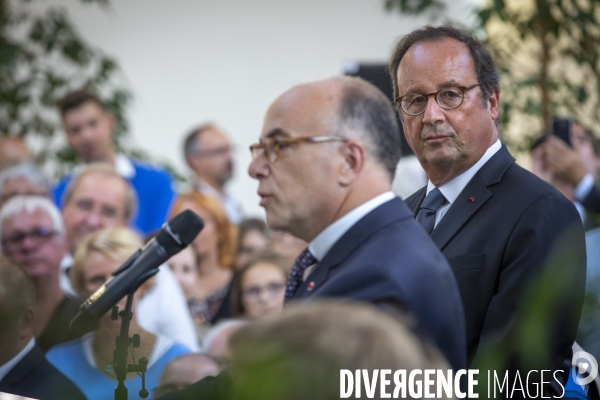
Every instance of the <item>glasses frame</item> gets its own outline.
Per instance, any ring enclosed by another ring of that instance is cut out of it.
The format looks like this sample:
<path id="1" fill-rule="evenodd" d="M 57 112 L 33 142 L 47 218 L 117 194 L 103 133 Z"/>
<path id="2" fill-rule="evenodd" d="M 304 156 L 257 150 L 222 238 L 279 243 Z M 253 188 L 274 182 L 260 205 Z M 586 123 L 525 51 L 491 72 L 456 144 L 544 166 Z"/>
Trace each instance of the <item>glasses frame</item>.
<path id="1" fill-rule="evenodd" d="M 425 94 L 419 94 L 411 93 L 401 96 L 394 98 L 395 102 L 404 113 L 411 116 L 416 116 L 424 113 L 427 107 L 427 102 L 431 96 L 434 96 L 435 100 L 439 107 L 446 110 L 450 110 L 455 109 L 461 106 L 464 100 L 465 92 L 476 87 L 481 86 L 481 83 L 476 83 L 476 84 L 465 86 L 447 86 L 442 88 L 436 92 Z M 460 90 L 462 94 L 461 100 L 459 104 L 455 107 L 449 108 L 441 105 L 438 97 L 439 93 L 450 88 L 455 88 Z M 409 96 L 420 96 L 425 97 L 426 101 L 425 106 L 421 112 L 414 114 L 412 114 L 406 111 L 403 105 L 403 99 Z"/>
<path id="2" fill-rule="evenodd" d="M 0 239 L 3 249 L 10 251 L 14 251 L 20 249 L 27 238 L 31 238 L 35 240 L 36 248 L 48 242 L 49 240 L 58 235 L 57 231 L 53 229 L 49 229 L 42 227 L 26 232 L 20 233 L 18 238 L 13 235 L 13 237 L 5 237 Z"/>
<path id="3" fill-rule="evenodd" d="M 253 160 L 259 156 L 260 149 L 262 150 L 266 157 L 271 162 L 276 162 L 279 158 L 281 148 L 288 145 L 306 143 L 320 143 L 332 141 L 338 141 L 347 142 L 349 139 L 337 136 L 313 136 L 311 137 L 280 137 L 266 138 L 263 142 L 262 138 L 258 143 L 252 144 L 249 148 Z M 273 145 L 273 151 L 274 155 L 269 155 L 269 143 L 265 143 L 265 141 L 272 141 Z"/>

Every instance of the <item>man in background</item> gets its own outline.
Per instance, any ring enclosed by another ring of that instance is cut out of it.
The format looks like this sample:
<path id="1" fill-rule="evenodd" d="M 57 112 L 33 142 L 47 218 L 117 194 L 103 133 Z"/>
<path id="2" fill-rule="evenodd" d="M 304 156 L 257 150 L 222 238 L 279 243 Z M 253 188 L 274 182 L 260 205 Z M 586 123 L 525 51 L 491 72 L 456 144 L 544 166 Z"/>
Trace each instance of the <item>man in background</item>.
<path id="1" fill-rule="evenodd" d="M 482 43 L 469 33 L 451 26 L 426 26 L 403 37 L 397 45 L 389 66 L 393 81 L 395 98 L 408 143 L 428 175 L 429 184 L 405 200 L 417 219 L 449 261 L 461 293 L 466 316 L 467 340 L 470 362 L 476 357 L 480 343 L 496 339 L 509 332 L 527 290 L 546 269 L 547 262 L 563 242 L 573 244 L 572 255 L 567 266 L 569 281 L 563 285 L 568 293 L 562 297 L 550 296 L 555 308 L 548 326 L 539 330 L 538 335 L 549 335 L 543 352 L 550 360 L 537 366 L 538 359 L 530 361 L 540 369 L 557 370 L 570 354 L 577 330 L 577 320 L 581 310 L 585 278 L 585 245 L 583 228 L 575 207 L 555 189 L 518 165 L 498 139 L 499 103 L 500 97 L 499 76 L 489 52 Z M 520 361 L 523 353 L 513 355 Z"/>
<path id="2" fill-rule="evenodd" d="M 243 212 L 237 201 L 226 191 L 226 183 L 231 180 L 234 170 L 234 164 L 230 140 L 222 130 L 211 124 L 205 124 L 196 128 L 186 136 L 184 143 L 184 156 L 188 165 L 194 174 L 194 188 L 202 193 L 216 198 L 222 205 L 226 212 L 230 222 L 237 225 L 243 220 Z"/>
<path id="3" fill-rule="evenodd" d="M 75 316 L 81 303 L 75 296 L 65 295 L 60 286 L 60 268 L 61 262 L 67 251 L 67 243 L 64 226 L 60 212 L 53 202 L 48 198 L 36 196 L 15 196 L 4 205 L 0 211 L 0 233 L 2 254 L 23 268 L 34 283 L 36 295 L 36 317 L 33 325 L 38 344 L 42 351 L 47 352 L 52 346 L 72 340 L 82 335 L 85 331 L 74 332 L 69 329 L 70 320 Z"/>
<path id="4" fill-rule="evenodd" d="M 17 195 L 34 195 L 48 197 L 50 196 L 50 187 L 46 178 L 39 169 L 32 162 L 25 162 L 13 165 L 1 171 L 0 172 L 0 208 L 10 198 Z"/>
<path id="5" fill-rule="evenodd" d="M 112 165 L 121 176 L 129 181 L 135 190 L 138 201 L 137 213 L 131 218 L 132 226 L 144 234 L 150 233 L 160 228 L 167 218 L 169 208 L 174 196 L 173 182 L 169 174 L 161 168 L 130 159 L 116 151 L 113 140 L 115 128 L 115 119 L 106 109 L 100 99 L 94 94 L 84 90 L 68 93 L 59 103 L 59 108 L 63 125 L 67 140 L 77 157 L 78 163 L 87 164 L 95 162 L 104 162 Z M 61 180 L 56 186 L 53 191 L 55 201 L 60 207 L 64 206 L 63 199 L 64 193 L 73 175 L 69 175 Z"/>
<path id="6" fill-rule="evenodd" d="M 82 400 L 86 398 L 75 385 L 49 363 L 36 343 L 34 336 L 36 313 L 36 293 L 32 281 L 22 269 L 7 259 L 0 257 L 0 392 L 8 393 L 43 400 Z"/>
<path id="7" fill-rule="evenodd" d="M 12 165 L 31 160 L 31 155 L 27 145 L 22 138 L 13 136 L 0 137 L 0 171 Z"/>

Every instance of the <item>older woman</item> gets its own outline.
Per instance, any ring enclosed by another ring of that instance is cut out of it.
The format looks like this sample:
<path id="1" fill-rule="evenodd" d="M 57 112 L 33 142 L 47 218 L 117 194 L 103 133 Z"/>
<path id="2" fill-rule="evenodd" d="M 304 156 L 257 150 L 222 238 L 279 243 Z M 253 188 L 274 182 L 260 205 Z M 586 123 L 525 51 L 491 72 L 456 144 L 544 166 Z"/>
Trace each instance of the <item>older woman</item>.
<path id="1" fill-rule="evenodd" d="M 205 226 L 192 244 L 196 256 L 197 276 L 193 285 L 187 289 L 186 294 L 192 315 L 199 327 L 199 336 L 203 337 L 206 328 L 215 321 L 219 313 L 224 317 L 229 316 L 229 305 L 226 300 L 232 279 L 232 270 L 236 254 L 236 229 L 229 221 L 223 208 L 215 199 L 197 192 L 190 192 L 179 197 L 174 204 L 172 212 L 173 216 L 188 208 L 196 213 L 204 220 Z"/>
<path id="2" fill-rule="evenodd" d="M 115 348 L 115 338 L 119 334 L 120 320 L 114 321 L 108 313 L 100 319 L 98 329 L 73 341 L 53 348 L 47 355 L 49 361 L 80 388 L 89 399 L 113 399 L 116 385 L 116 376 L 113 366 L 113 352 Z M 126 228 L 102 230 L 85 239 L 76 251 L 71 276 L 73 287 L 83 298 L 87 298 L 111 277 L 111 274 L 143 244 L 138 236 L 132 231 Z M 190 353 L 185 346 L 173 343 L 170 339 L 162 336 L 156 336 L 140 328 L 135 317 L 130 321 L 130 334 L 139 333 L 141 340 L 140 348 L 133 349 L 128 359 L 128 364 L 133 362 L 132 353 L 136 360 L 145 356 L 149 361 L 146 377 L 146 389 L 150 391 L 158 386 L 161 373 L 169 362 L 180 355 Z M 141 377 L 134 373 L 130 373 L 127 378 L 126 385 L 129 391 L 130 398 L 136 398 L 141 386 Z M 152 285 L 152 279 L 143 284 L 134 294 L 132 307 L 134 311 L 138 301 Z M 121 310 L 125 307 L 125 297 L 117 304 Z"/>

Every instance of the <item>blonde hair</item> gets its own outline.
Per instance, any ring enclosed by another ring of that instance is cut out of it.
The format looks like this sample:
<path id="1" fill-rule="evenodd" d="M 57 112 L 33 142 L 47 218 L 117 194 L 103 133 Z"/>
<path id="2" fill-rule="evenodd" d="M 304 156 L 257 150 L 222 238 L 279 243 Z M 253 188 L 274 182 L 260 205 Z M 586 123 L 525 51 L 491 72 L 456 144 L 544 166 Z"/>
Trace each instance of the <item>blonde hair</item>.
<path id="1" fill-rule="evenodd" d="M 222 267 L 229 269 L 233 267 L 236 255 L 237 247 L 237 227 L 230 222 L 224 209 L 218 201 L 212 197 L 203 194 L 197 191 L 191 191 L 178 197 L 173 205 L 171 213 L 171 217 L 175 216 L 186 209 L 184 205 L 186 201 L 194 204 L 199 208 L 207 212 L 214 221 L 218 238 L 218 243 L 219 261 Z"/>
<path id="2" fill-rule="evenodd" d="M 101 230 L 85 238 L 75 252 L 73 265 L 70 271 L 70 276 L 72 285 L 75 291 L 83 298 L 87 297 L 85 286 L 85 274 L 84 270 L 85 264 L 92 252 L 98 252 L 118 262 L 124 262 L 143 245 L 141 238 L 130 228 L 111 228 Z M 151 285 L 148 280 L 145 285 Z"/>

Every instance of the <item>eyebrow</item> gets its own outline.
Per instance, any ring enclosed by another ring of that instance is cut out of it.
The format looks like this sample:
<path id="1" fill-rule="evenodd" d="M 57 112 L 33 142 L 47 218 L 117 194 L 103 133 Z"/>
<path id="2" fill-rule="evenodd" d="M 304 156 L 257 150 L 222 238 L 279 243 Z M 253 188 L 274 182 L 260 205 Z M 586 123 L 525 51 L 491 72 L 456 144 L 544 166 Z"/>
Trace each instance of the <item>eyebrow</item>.
<path id="1" fill-rule="evenodd" d="M 457 81 L 453 79 L 446 81 L 436 86 L 437 90 L 440 90 L 446 87 L 457 86 L 463 86 L 462 84 Z M 404 93 L 404 95 L 411 94 L 423 94 L 418 92 L 412 91 L 408 91 Z"/>
<path id="2" fill-rule="evenodd" d="M 278 136 L 291 136 L 281 128 L 274 128 L 274 129 L 268 132 L 265 136 L 266 138 L 270 138 Z"/>

